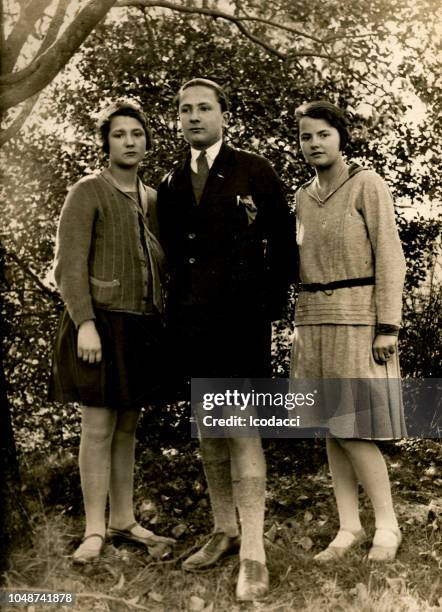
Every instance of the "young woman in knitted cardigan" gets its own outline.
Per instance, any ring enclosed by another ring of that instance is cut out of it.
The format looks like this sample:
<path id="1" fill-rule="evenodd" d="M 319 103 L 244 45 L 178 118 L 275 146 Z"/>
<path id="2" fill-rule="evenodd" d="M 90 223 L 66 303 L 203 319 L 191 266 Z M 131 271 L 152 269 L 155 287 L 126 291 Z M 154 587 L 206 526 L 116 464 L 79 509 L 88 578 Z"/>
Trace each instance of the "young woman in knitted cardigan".
<path id="1" fill-rule="evenodd" d="M 137 523 L 134 517 L 133 486 L 135 431 L 141 407 L 153 399 L 162 371 L 161 355 L 163 340 L 161 315 L 162 301 L 160 280 L 163 254 L 155 235 L 156 192 L 142 183 L 136 173 L 150 143 L 150 134 L 145 114 L 135 102 L 123 99 L 107 107 L 101 115 L 98 125 L 104 152 L 109 156 L 109 166 L 97 174 L 91 174 L 81 179 L 70 189 L 61 212 L 57 235 L 55 266 L 55 278 L 66 307 L 61 320 L 55 346 L 50 397 L 61 402 L 78 402 L 81 408 L 81 434 L 79 464 L 86 519 L 84 539 L 73 555 L 73 561 L 81 565 L 95 560 L 102 554 L 106 535 L 147 546 L 172 543 L 172 539 L 157 536 Z M 109 526 L 106 534 L 105 510 L 109 495 Z"/>

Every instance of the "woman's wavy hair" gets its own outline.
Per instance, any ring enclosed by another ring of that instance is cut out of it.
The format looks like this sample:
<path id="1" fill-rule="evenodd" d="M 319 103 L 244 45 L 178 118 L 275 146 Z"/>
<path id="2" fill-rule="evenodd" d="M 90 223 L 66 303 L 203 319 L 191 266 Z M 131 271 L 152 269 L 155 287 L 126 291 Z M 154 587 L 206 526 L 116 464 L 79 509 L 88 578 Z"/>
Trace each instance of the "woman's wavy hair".
<path id="1" fill-rule="evenodd" d="M 137 120 L 142 126 L 146 136 L 146 150 L 152 148 L 152 136 L 147 117 L 139 104 L 134 100 L 127 98 L 119 98 L 105 108 L 100 114 L 97 120 L 96 126 L 100 136 L 103 152 L 109 155 L 109 135 L 112 117 L 123 116 L 131 117 Z"/>

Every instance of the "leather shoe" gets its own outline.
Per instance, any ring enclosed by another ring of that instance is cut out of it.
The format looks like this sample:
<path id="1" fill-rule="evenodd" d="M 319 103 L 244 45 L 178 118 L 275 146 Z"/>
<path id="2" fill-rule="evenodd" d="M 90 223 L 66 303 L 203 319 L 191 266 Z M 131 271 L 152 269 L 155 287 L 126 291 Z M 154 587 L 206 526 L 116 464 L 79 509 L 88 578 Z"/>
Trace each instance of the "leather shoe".
<path id="1" fill-rule="evenodd" d="M 238 601 L 254 601 L 259 600 L 267 595 L 269 587 L 269 576 L 268 571 L 265 565 L 255 560 L 245 559 L 240 562 L 240 567 L 236 591 L 236 597 Z"/>
<path id="2" fill-rule="evenodd" d="M 211 537 L 207 543 L 199 550 L 184 561 L 181 567 L 187 571 L 198 571 L 208 569 L 214 566 L 218 561 L 227 556 L 239 552 L 240 540 L 239 536 L 231 537 L 222 532 L 215 532 Z"/>

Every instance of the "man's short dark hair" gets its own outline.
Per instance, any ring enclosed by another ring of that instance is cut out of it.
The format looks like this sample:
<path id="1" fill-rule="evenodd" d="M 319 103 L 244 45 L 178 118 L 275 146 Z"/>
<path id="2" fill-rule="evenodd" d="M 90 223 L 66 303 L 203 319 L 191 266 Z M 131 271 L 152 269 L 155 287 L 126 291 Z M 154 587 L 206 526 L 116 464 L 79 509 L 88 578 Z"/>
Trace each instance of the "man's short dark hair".
<path id="1" fill-rule="evenodd" d="M 228 112 L 230 108 L 230 103 L 227 95 L 221 86 L 215 82 L 211 80 L 203 78 L 193 78 L 182 85 L 179 90 L 175 98 L 176 103 L 179 105 L 181 94 L 182 96 L 183 91 L 191 87 L 199 86 L 203 86 L 213 90 L 215 92 L 217 99 L 220 104 L 222 112 Z"/>
<path id="2" fill-rule="evenodd" d="M 152 148 L 152 137 L 147 117 L 141 107 L 136 101 L 126 98 L 119 98 L 109 105 L 101 112 L 96 124 L 100 134 L 103 152 L 109 155 L 109 135 L 111 122 L 112 118 L 119 116 L 124 116 L 131 117 L 137 120 L 142 126 L 146 136 L 146 149 Z"/>
<path id="3" fill-rule="evenodd" d="M 320 100 L 302 104 L 302 105 L 295 109 L 295 116 L 299 124 L 300 120 L 304 117 L 326 120 L 330 125 L 337 129 L 340 135 L 340 150 L 344 149 L 350 140 L 350 135 L 348 127 L 349 122 L 343 110 L 331 103 L 325 100 Z"/>

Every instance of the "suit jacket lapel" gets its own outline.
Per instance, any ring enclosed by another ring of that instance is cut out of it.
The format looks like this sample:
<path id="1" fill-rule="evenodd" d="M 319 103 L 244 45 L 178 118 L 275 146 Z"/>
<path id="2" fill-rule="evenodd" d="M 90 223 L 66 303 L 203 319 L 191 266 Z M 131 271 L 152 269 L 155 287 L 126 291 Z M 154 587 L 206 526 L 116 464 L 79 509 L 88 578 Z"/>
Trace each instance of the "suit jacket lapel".
<path id="1" fill-rule="evenodd" d="M 195 201 L 191 179 L 191 170 L 190 163 L 191 157 L 189 152 L 176 169 L 174 173 L 174 187 L 177 193 L 180 197 L 177 198 L 178 201 L 191 203 Z"/>
<path id="2" fill-rule="evenodd" d="M 200 202 L 200 206 L 213 195 L 222 192 L 233 166 L 235 158 L 235 154 L 234 149 L 223 143 L 219 152 L 210 170 L 209 175 Z"/>
<path id="3" fill-rule="evenodd" d="M 200 206 L 214 194 L 222 192 L 227 179 L 233 167 L 235 160 L 235 152 L 233 148 L 223 143 L 219 152 L 209 172 L 209 174 L 199 205 Z M 191 168 L 190 164 L 191 158 L 190 151 L 175 171 L 175 183 L 177 191 L 181 194 L 184 201 L 189 201 L 195 203 L 195 199 L 191 179 Z"/>

